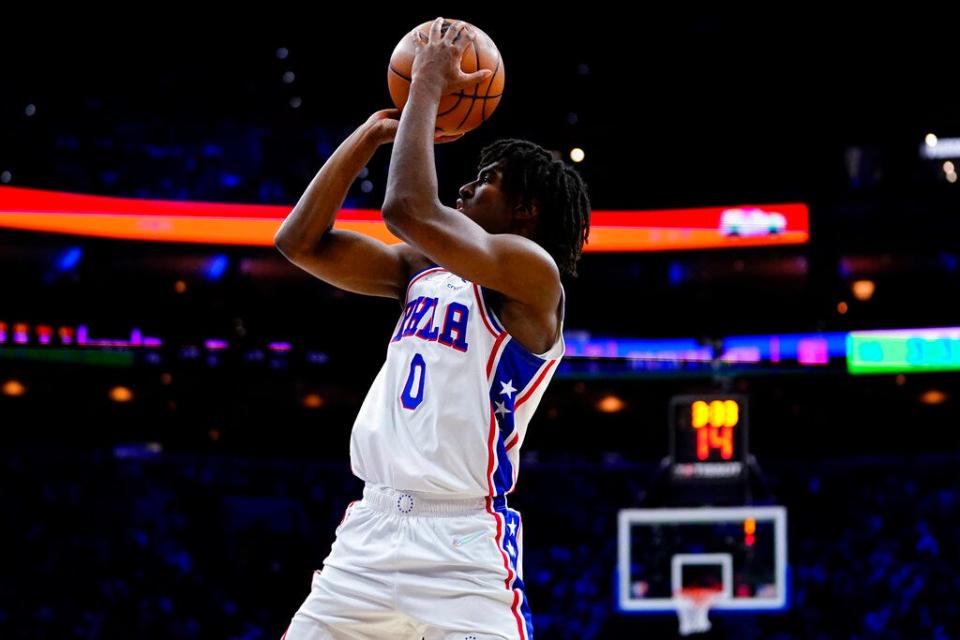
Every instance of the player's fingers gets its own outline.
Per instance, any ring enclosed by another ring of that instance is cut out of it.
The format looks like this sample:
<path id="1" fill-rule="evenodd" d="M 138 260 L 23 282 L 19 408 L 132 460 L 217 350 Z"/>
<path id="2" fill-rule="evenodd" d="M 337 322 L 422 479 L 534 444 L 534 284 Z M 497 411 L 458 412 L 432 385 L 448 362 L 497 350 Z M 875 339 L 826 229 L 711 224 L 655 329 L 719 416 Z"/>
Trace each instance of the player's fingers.
<path id="1" fill-rule="evenodd" d="M 453 135 L 444 135 L 441 133 L 436 133 L 434 140 L 436 144 L 442 144 L 452 142 L 458 140 L 463 137 L 464 133 L 455 134 Z"/>
<path id="2" fill-rule="evenodd" d="M 461 21 L 457 21 L 449 26 L 444 36 L 444 40 L 450 43 L 453 43 L 458 41 L 466 24 Z"/>
<path id="3" fill-rule="evenodd" d="M 437 17 L 431 25 L 429 35 L 429 42 L 436 42 L 440 40 L 442 36 L 442 26 L 445 20 L 441 17 Z"/>
<path id="4" fill-rule="evenodd" d="M 458 22 L 457 34 L 454 41 L 455 44 L 461 51 L 466 49 L 475 39 L 475 32 L 466 23 Z"/>
<path id="5" fill-rule="evenodd" d="M 480 70 L 469 74 L 465 74 L 462 78 L 462 84 L 469 84 L 481 82 L 489 78 L 493 75 L 493 71 L 486 69 L 482 69 Z"/>
<path id="6" fill-rule="evenodd" d="M 382 119 L 399 119 L 401 112 L 399 109 L 393 108 L 383 109 L 376 112 L 375 113 L 376 116 Z"/>

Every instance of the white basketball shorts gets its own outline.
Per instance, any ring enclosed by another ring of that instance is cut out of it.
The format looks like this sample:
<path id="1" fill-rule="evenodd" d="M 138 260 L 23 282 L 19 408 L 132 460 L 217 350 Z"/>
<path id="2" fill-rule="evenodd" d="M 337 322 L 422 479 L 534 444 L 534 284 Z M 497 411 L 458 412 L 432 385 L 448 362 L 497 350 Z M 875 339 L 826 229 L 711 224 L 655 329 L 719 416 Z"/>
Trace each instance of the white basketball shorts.
<path id="1" fill-rule="evenodd" d="M 293 618 L 282 640 L 420 640 L 533 640 L 532 618 L 524 592 L 522 576 L 522 527 L 520 513 L 507 507 L 505 497 L 444 501 L 431 496 L 366 485 L 362 499 L 348 507 L 322 571 L 315 572 L 311 592 Z"/>

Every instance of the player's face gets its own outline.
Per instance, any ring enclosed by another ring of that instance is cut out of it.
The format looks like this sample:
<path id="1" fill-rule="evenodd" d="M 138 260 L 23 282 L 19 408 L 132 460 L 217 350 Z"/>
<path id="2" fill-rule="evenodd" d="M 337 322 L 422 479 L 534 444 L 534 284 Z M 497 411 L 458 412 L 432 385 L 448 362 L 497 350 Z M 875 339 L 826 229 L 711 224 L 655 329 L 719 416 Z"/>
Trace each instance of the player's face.
<path id="1" fill-rule="evenodd" d="M 509 198 L 501 189 L 502 172 L 496 163 L 480 169 L 477 179 L 461 187 L 459 191 L 460 197 L 457 201 L 457 208 L 489 233 L 500 233 L 509 232 L 512 227 L 512 213 L 513 209 Z"/>

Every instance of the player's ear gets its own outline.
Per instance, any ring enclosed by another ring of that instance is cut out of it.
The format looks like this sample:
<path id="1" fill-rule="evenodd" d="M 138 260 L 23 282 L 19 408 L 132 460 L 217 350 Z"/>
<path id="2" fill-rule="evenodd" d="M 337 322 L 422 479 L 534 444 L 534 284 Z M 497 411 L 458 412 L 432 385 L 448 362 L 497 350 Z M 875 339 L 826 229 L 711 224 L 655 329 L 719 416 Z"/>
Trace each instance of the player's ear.
<path id="1" fill-rule="evenodd" d="M 531 220 L 537 218 L 539 215 L 539 202 L 535 199 L 531 199 L 529 204 L 524 204 L 521 200 L 515 207 L 515 214 L 518 219 L 525 220 Z"/>

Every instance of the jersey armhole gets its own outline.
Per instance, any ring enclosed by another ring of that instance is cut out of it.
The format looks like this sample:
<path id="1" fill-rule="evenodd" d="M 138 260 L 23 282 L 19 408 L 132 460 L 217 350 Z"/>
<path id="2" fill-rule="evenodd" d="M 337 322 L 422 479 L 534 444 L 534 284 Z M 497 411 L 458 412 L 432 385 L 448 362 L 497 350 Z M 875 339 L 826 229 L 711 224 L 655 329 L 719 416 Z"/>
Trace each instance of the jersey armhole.
<path id="1" fill-rule="evenodd" d="M 497 330 L 508 334 L 513 342 L 519 347 L 531 355 L 542 360 L 551 360 L 562 356 L 565 350 L 565 345 L 563 337 L 563 331 L 565 316 L 565 290 L 561 282 L 561 296 L 559 304 L 559 308 L 560 314 L 558 326 L 558 334 L 552 346 L 545 352 L 541 354 L 534 354 L 521 345 L 520 343 L 512 340 L 512 335 L 507 332 L 504 325 L 494 311 L 489 302 L 489 297 L 487 293 L 487 288 L 479 286 L 483 300 L 483 304 L 492 322 Z"/>

